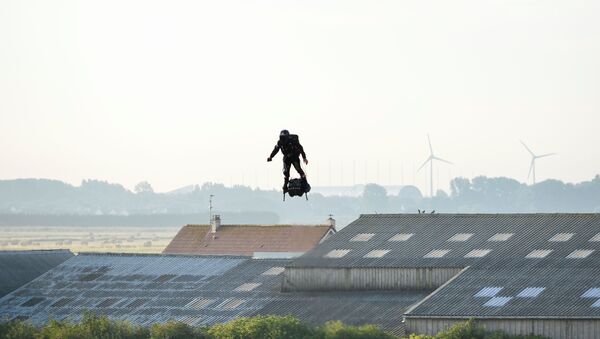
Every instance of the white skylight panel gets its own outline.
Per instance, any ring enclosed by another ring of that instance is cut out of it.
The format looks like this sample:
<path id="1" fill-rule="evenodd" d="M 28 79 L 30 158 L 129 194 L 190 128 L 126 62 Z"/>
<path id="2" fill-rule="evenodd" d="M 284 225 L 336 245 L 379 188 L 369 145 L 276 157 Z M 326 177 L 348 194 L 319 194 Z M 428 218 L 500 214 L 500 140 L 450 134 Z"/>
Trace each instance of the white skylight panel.
<path id="1" fill-rule="evenodd" d="M 589 289 L 581 295 L 581 298 L 600 298 L 600 288 L 591 288 Z"/>
<path id="2" fill-rule="evenodd" d="M 474 295 L 474 297 L 495 297 L 497 293 L 498 293 L 504 288 L 502 287 L 483 287 L 479 292 Z"/>
<path id="3" fill-rule="evenodd" d="M 389 252 L 391 251 L 389 250 L 373 250 L 371 251 L 365 255 L 364 254 L 364 258 L 380 258 L 382 257 Z"/>
<path id="4" fill-rule="evenodd" d="M 400 233 L 393 236 L 393 237 L 388 240 L 389 241 L 406 241 L 411 238 L 414 234 L 410 233 L 411 234 L 404 233 Z"/>
<path id="5" fill-rule="evenodd" d="M 471 251 L 464 256 L 466 258 L 474 258 L 483 257 L 490 253 L 493 250 L 489 249 L 476 249 Z"/>
<path id="6" fill-rule="evenodd" d="M 211 304 L 215 302 L 215 299 L 197 298 L 191 302 L 187 304 L 187 307 L 189 307 L 197 309 L 202 309 L 207 307 Z"/>
<path id="7" fill-rule="evenodd" d="M 552 250 L 534 250 L 527 255 L 526 258 L 544 258 L 552 252 Z"/>
<path id="8" fill-rule="evenodd" d="M 234 291 L 239 292 L 246 292 L 254 290 L 256 288 L 262 284 L 260 283 L 245 283 L 241 285 L 234 289 Z"/>
<path id="9" fill-rule="evenodd" d="M 573 237 L 574 233 L 558 233 L 548 240 L 548 241 L 553 242 L 563 242 L 568 241 Z"/>
<path id="10" fill-rule="evenodd" d="M 514 235 L 514 233 L 498 233 L 496 234 L 487 240 L 490 241 L 495 242 L 506 241 Z"/>
<path id="11" fill-rule="evenodd" d="M 356 235 L 349 241 L 358 242 L 363 242 L 368 241 L 376 234 L 370 233 L 361 233 Z"/>
<path id="12" fill-rule="evenodd" d="M 567 258 L 580 259 L 585 258 L 592 254 L 595 251 L 593 250 L 575 250 L 567 256 Z"/>
<path id="13" fill-rule="evenodd" d="M 424 256 L 424 258 L 440 258 L 445 256 L 446 254 L 450 252 L 450 250 L 433 250 Z"/>
<path id="14" fill-rule="evenodd" d="M 284 267 L 272 267 L 266 271 L 261 274 L 263 275 L 277 275 L 281 274 L 284 270 Z"/>
<path id="15" fill-rule="evenodd" d="M 600 242 L 600 233 L 599 233 L 595 235 L 588 241 L 593 242 Z"/>
<path id="16" fill-rule="evenodd" d="M 225 309 L 232 310 L 237 308 L 247 301 L 244 300 L 242 299 L 231 299 L 220 306 L 220 308 Z"/>
<path id="17" fill-rule="evenodd" d="M 337 249 L 331 251 L 324 256 L 327 258 L 341 258 L 348 254 L 351 251 L 347 249 Z"/>
<path id="18" fill-rule="evenodd" d="M 512 297 L 494 297 L 484 304 L 484 306 L 493 307 L 501 307 L 505 305 L 506 303 L 512 299 Z"/>
<path id="19" fill-rule="evenodd" d="M 474 234 L 470 233 L 458 233 L 451 237 L 448 241 L 453 242 L 460 242 L 469 240 Z"/>
<path id="20" fill-rule="evenodd" d="M 545 290 L 545 287 L 527 287 L 517 295 L 517 297 L 526 298 L 534 298 L 536 297 Z"/>
<path id="21" fill-rule="evenodd" d="M 600 307 L 600 299 L 598 300 L 591 305 L 591 307 L 597 308 Z"/>

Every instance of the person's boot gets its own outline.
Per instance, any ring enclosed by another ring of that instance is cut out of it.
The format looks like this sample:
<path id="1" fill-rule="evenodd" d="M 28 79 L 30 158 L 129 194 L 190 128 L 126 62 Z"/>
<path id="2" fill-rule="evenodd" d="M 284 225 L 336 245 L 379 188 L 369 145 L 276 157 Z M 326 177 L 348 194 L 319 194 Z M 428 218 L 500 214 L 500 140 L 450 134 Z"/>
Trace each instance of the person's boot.
<path id="1" fill-rule="evenodd" d="M 284 184 L 282 188 L 283 189 L 283 193 L 287 193 L 288 191 L 288 185 L 289 179 L 286 178 L 284 181 Z"/>

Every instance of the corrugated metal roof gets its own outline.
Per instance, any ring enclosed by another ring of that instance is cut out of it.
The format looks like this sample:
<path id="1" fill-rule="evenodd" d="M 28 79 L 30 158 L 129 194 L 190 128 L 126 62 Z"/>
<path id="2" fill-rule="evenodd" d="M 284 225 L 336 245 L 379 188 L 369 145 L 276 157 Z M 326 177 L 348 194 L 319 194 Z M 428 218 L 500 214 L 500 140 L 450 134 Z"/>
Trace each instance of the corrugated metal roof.
<path id="1" fill-rule="evenodd" d="M 424 301 L 409 312 L 406 317 L 433 317 L 492 318 L 496 317 L 513 318 L 589 318 L 600 319 L 600 309 L 591 306 L 600 299 L 600 293 L 594 293 L 600 289 L 600 268 L 597 264 L 579 267 L 568 265 L 566 260 L 551 263 L 540 261 L 534 266 L 524 258 L 492 267 L 471 267 L 465 270 L 448 284 L 435 291 Z"/>
<path id="2" fill-rule="evenodd" d="M 58 265 L 74 255 L 68 250 L 35 250 L 33 251 L 0 251 L 0 297 L 1 297 L 36 278 L 50 269 Z"/>
<path id="3" fill-rule="evenodd" d="M 0 300 L 0 319 L 27 318 L 36 323 L 42 323 L 50 318 L 59 319 L 70 318 L 76 321 L 87 310 L 144 325 L 175 319 L 195 326 L 210 325 L 231 320 L 237 317 L 264 314 L 294 315 L 303 320 L 316 324 L 321 324 L 328 320 L 339 320 L 353 324 L 377 323 L 399 332 L 402 313 L 411 305 L 425 296 L 426 292 L 407 292 L 323 293 L 281 293 L 282 268 L 291 261 L 271 259 L 252 259 L 245 257 L 166 255 L 98 254 L 87 253 L 72 258 Z"/>
<path id="4" fill-rule="evenodd" d="M 223 225 L 218 228 L 216 233 L 211 233 L 209 225 L 187 225 L 182 228 L 162 253 L 225 255 L 238 255 L 251 256 L 256 252 L 305 252 L 310 250 L 322 240 L 333 227 L 325 225 Z"/>
<path id="5" fill-rule="evenodd" d="M 311 324 L 318 325 L 330 320 L 340 320 L 347 324 L 353 325 L 376 324 L 387 330 L 391 331 L 397 334 L 403 334 L 402 321 L 404 311 L 411 305 L 417 302 L 428 294 L 424 292 L 380 292 L 359 291 L 355 292 L 301 293 L 291 293 L 289 298 L 286 293 L 271 301 L 255 314 L 275 314 L 284 315 L 291 314 Z"/>
<path id="6" fill-rule="evenodd" d="M 564 258 L 575 251 L 594 250 L 586 259 L 600 258 L 600 242 L 593 241 L 600 230 L 600 214 L 388 214 L 362 215 L 356 220 L 293 262 L 290 266 L 311 267 L 465 267 L 488 259 L 523 258 L 535 250 L 551 250 L 546 259 Z M 390 250 L 385 256 L 364 258 L 372 250 Z M 327 254 L 335 250 L 350 250 L 344 257 L 328 257 Z M 367 241 L 351 241 L 360 234 L 375 234 Z M 433 251 L 449 251 L 442 257 L 434 256 L 425 257 Z M 485 250 L 488 254 L 482 257 L 467 254 L 484 253 L 471 251 Z M 397 235 L 413 234 L 405 241 L 394 241 L 406 237 Z M 548 241 L 552 239 L 561 241 Z"/>

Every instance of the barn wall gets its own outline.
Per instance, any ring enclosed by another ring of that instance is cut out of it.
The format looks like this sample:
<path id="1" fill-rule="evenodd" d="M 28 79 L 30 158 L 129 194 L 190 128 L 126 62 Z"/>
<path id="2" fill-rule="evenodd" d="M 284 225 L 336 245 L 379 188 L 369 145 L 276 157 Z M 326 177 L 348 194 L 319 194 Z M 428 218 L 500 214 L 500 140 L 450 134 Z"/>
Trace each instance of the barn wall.
<path id="1" fill-rule="evenodd" d="M 285 269 L 282 284 L 282 291 L 320 291 L 343 290 L 398 290 L 405 289 L 430 290 L 438 287 L 460 272 L 463 268 L 341 268 L 337 267 L 325 268 L 299 267 L 290 267 Z"/>
<path id="2" fill-rule="evenodd" d="M 600 338 L 600 319 L 596 320 L 558 319 L 479 319 L 476 321 L 489 331 L 500 330 L 513 335 L 523 335 L 534 334 L 556 339 L 591 338 Z M 406 333 L 413 333 L 434 335 L 459 322 L 466 321 L 466 319 L 452 319 L 410 318 L 406 318 L 405 323 Z"/>

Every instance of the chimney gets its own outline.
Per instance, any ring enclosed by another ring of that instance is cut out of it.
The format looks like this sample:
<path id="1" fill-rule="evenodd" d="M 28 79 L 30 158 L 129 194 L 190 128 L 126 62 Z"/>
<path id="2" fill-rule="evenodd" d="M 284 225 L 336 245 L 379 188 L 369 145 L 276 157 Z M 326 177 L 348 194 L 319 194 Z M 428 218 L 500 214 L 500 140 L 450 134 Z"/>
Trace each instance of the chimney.
<path id="1" fill-rule="evenodd" d="M 217 229 L 221 226 L 221 222 L 220 215 L 213 215 L 211 219 L 211 233 L 216 233 Z"/>
<path id="2" fill-rule="evenodd" d="M 327 225 L 335 229 L 336 223 L 335 219 L 333 219 L 333 215 L 329 215 L 329 217 L 326 221 L 326 225 Z"/>

